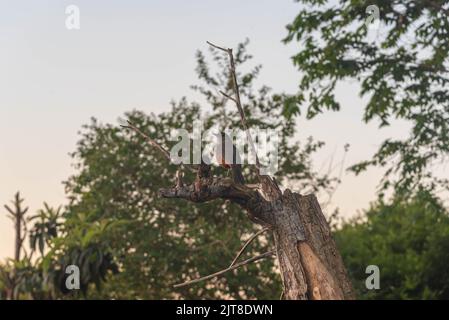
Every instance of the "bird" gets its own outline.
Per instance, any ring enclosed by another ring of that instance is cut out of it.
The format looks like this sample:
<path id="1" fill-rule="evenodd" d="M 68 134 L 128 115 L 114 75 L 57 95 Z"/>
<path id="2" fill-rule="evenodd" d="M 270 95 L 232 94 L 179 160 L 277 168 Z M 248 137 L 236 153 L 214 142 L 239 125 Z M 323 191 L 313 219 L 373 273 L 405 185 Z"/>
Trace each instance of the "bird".
<path id="1" fill-rule="evenodd" d="M 222 167 L 226 169 L 231 169 L 232 177 L 234 182 L 240 184 L 244 184 L 245 180 L 242 173 L 241 158 L 237 149 L 233 143 L 231 137 L 227 134 L 223 132 L 216 134 L 214 134 L 216 138 L 215 152 L 215 157 L 218 164 Z M 232 149 L 232 155 L 230 152 Z"/>

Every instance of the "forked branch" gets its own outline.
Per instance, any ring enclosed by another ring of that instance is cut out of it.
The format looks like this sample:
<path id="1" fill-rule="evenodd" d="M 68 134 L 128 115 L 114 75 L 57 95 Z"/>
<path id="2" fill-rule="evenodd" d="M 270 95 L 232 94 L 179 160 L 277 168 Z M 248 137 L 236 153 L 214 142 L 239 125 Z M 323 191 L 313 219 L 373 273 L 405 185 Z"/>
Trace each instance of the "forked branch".
<path id="1" fill-rule="evenodd" d="M 235 257 L 230 265 L 230 267 L 234 266 L 245 250 L 253 240 L 257 238 L 260 234 L 262 234 L 267 231 L 271 229 L 271 228 L 266 227 L 268 228 L 262 228 L 264 229 L 260 230 L 254 234 L 248 239 Z"/>

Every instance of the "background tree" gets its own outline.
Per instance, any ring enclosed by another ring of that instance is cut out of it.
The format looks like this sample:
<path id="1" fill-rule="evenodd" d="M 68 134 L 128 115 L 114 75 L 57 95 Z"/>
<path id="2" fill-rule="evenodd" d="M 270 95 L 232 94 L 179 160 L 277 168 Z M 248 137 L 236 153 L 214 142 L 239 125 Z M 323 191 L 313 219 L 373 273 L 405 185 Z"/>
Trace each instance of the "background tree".
<path id="1" fill-rule="evenodd" d="M 391 203 L 377 202 L 363 215 L 344 223 L 342 227 L 335 232 L 335 237 L 359 298 L 365 299 L 449 299 L 449 268 L 447 264 L 449 260 L 449 213 L 439 200 L 426 191 L 420 189 L 414 198 L 408 200 L 396 199 Z M 367 290 L 365 284 L 366 277 L 365 268 L 369 265 L 377 265 L 380 270 L 380 290 Z"/>
<path id="2" fill-rule="evenodd" d="M 65 232 L 65 225 L 71 221 L 66 220 L 62 223 L 62 213 L 61 208 L 55 209 L 44 203 L 44 209 L 39 210 L 35 215 L 24 217 L 27 210 L 22 207 L 24 201 L 17 192 L 13 202 L 15 210 L 5 206 L 14 222 L 15 230 L 20 226 L 20 237 L 16 237 L 16 241 L 15 251 L 17 259 L 7 259 L 5 263 L 0 266 L 0 299 L 45 299 L 66 298 L 65 294 L 70 293 L 65 286 L 66 275 L 65 271 L 67 266 L 73 264 L 79 266 L 83 272 L 81 280 L 81 293 L 77 291 L 72 291 L 71 298 L 85 296 L 88 288 L 92 284 L 99 288 L 107 273 L 117 271 L 110 253 L 103 251 L 100 243 L 95 236 L 114 225 L 101 221 L 87 225 L 79 223 L 77 228 L 72 228 L 70 234 Z M 24 242 L 28 237 L 29 243 L 29 251 L 25 250 Z M 31 228 L 26 227 L 31 223 Z M 20 218 L 20 223 L 16 222 Z"/>
<path id="3" fill-rule="evenodd" d="M 435 0 L 375 1 L 355 0 L 298 0 L 302 7 L 294 21 L 287 26 L 288 32 L 285 43 L 298 42 L 300 50 L 292 59 L 301 72 L 299 102 L 307 107 L 307 117 L 311 118 L 327 109 L 339 111 L 340 105 L 334 95 L 337 82 L 354 79 L 360 83 L 360 95 L 370 98 L 365 106 L 364 121 L 380 120 L 380 126 L 388 126 L 393 118 L 407 120 L 413 126 L 407 139 L 386 139 L 372 159 L 353 166 L 352 171 L 359 173 L 371 165 L 385 166 L 387 170 L 382 183 L 383 191 L 391 186 L 396 192 L 409 194 L 417 191 L 419 186 L 435 190 L 448 187 L 448 178 L 431 174 L 431 169 L 441 161 L 447 161 L 449 149 L 449 95 L 448 91 L 449 41 L 449 1 Z M 365 11 L 369 5 L 377 5 L 380 11 L 379 31 L 370 31 L 365 24 L 369 13 Z"/>

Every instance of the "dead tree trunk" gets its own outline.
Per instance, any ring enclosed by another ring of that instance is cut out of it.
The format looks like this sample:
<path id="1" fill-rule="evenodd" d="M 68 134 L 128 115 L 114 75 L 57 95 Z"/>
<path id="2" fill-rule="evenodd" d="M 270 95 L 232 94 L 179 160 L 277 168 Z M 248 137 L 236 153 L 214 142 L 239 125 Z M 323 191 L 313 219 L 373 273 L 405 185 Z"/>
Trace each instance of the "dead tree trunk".
<path id="1" fill-rule="evenodd" d="M 182 180 L 182 173 L 178 172 L 176 186 L 168 189 L 159 190 L 160 197 L 181 199 L 197 202 L 204 202 L 220 199 L 229 200 L 245 209 L 250 220 L 273 232 L 275 241 L 274 250 L 278 260 L 284 288 L 283 297 L 287 299 L 311 299 L 315 300 L 326 299 L 354 299 L 353 290 L 329 227 L 315 196 L 311 195 L 303 196 L 286 189 L 283 193 L 274 178 L 260 174 L 260 166 L 242 108 L 236 75 L 232 50 L 219 47 L 209 43 L 212 46 L 229 54 L 231 77 L 234 87 L 234 97 L 222 93 L 226 97 L 234 101 L 238 109 L 248 140 L 256 159 L 256 166 L 259 183 L 256 187 L 239 183 L 231 179 L 211 176 L 210 166 L 205 164 L 190 168 L 196 172 L 195 182 L 186 186 Z M 269 252 L 237 264 L 235 263 L 248 243 L 248 241 L 231 264 L 227 269 L 208 276 L 175 286 L 178 287 L 209 279 L 248 263 L 271 256 L 273 252 Z M 160 145 L 129 122 L 124 127 L 130 129 L 145 137 L 150 144 L 157 148 L 170 160 L 170 153 Z"/>
<path id="2" fill-rule="evenodd" d="M 11 208 L 7 205 L 4 206 L 9 213 L 9 218 L 14 222 L 15 234 L 15 241 L 14 260 L 19 261 L 21 257 L 21 252 L 23 248 L 23 244 L 25 236 L 25 234 L 21 235 L 23 230 L 26 234 L 26 226 L 25 215 L 29 208 L 22 208 L 22 204 L 24 200 L 20 198 L 20 194 L 21 193 L 17 192 L 13 201 L 14 209 Z"/>
<path id="3" fill-rule="evenodd" d="M 9 207 L 8 205 L 4 205 L 5 208 L 9 213 L 8 217 L 13 221 L 15 230 L 15 239 L 14 258 L 15 263 L 21 260 L 21 253 L 24 249 L 23 245 L 27 232 L 25 215 L 28 211 L 28 207 L 24 208 L 22 206 L 24 199 L 21 198 L 19 192 L 17 192 L 12 202 L 14 206 L 13 208 Z M 6 283 L 6 287 L 5 291 L 7 300 L 16 299 L 15 293 L 15 289 L 18 281 L 16 273 L 15 265 L 12 270 L 1 270 L 1 275 L 3 279 Z"/>
<path id="4" fill-rule="evenodd" d="M 274 233 L 276 250 L 284 286 L 284 298 L 289 299 L 311 299 L 315 300 L 328 299 L 354 299 L 353 291 L 340 255 L 333 239 L 327 222 L 314 195 L 302 196 L 287 189 L 282 195 L 278 209 L 273 212 L 273 217 L 275 221 Z"/>

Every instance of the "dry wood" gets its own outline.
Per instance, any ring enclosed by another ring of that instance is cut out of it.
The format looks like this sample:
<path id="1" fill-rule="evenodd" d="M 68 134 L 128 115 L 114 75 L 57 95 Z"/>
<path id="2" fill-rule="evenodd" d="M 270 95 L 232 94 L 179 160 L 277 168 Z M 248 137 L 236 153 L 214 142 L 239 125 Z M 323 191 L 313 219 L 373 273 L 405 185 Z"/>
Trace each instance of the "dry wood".
<path id="1" fill-rule="evenodd" d="M 172 287 L 177 288 L 190 285 L 217 277 L 225 273 L 236 269 L 248 264 L 265 258 L 270 257 L 274 255 L 274 251 L 270 251 L 265 253 L 248 259 L 229 267 L 225 269 L 212 274 L 189 281 L 183 283 L 177 284 Z"/>

